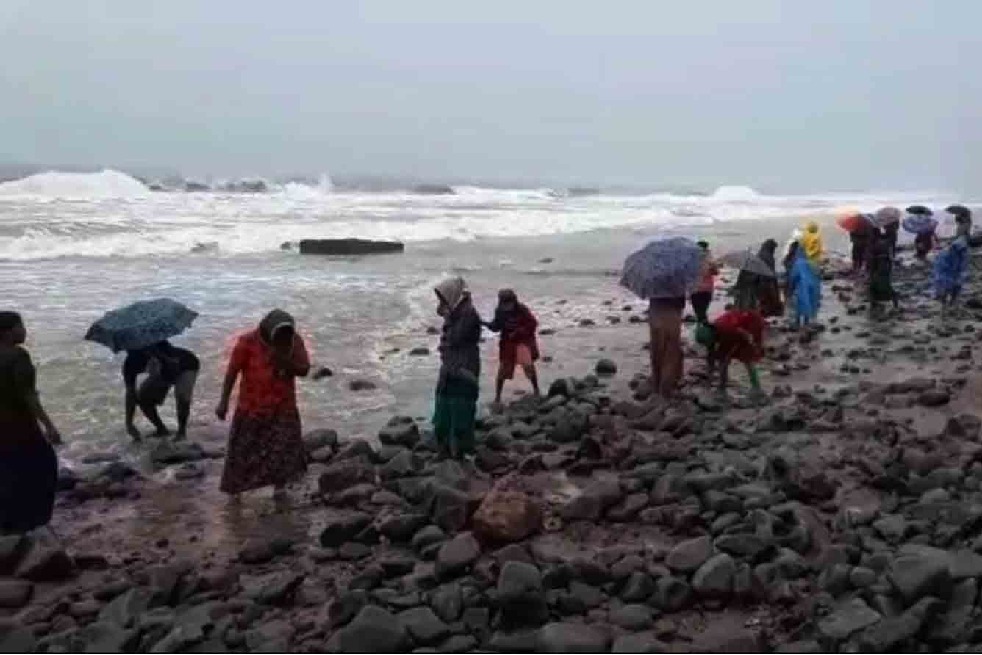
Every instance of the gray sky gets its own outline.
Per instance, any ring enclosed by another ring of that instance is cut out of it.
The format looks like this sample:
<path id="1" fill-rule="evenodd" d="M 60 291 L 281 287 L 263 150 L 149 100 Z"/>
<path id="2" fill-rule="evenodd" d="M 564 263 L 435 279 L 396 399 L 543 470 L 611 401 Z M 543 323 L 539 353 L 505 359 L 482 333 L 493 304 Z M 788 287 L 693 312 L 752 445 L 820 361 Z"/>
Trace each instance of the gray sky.
<path id="1" fill-rule="evenodd" d="M 457 0 L 3 0 L 0 9 L 0 161 L 175 168 L 187 173 L 227 175 L 305 173 L 408 175 L 429 178 L 528 179 L 602 184 L 681 185 L 749 184 L 760 188 L 806 190 L 880 188 L 982 190 L 970 151 L 982 143 L 976 118 L 982 109 L 982 81 L 975 63 L 982 20 L 982 3 L 965 0 L 825 0 L 733 0 L 572 2 L 567 0 L 464 2 Z"/>

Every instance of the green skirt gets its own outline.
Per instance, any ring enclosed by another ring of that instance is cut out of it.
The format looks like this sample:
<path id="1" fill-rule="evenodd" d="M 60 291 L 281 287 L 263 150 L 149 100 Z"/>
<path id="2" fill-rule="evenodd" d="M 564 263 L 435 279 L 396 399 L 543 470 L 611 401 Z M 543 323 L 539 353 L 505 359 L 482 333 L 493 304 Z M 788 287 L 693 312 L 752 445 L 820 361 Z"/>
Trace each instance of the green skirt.
<path id="1" fill-rule="evenodd" d="M 478 398 L 478 387 L 470 382 L 459 380 L 448 380 L 436 394 L 433 423 L 436 440 L 441 450 L 448 451 L 454 458 L 473 453 L 476 410 Z"/>
<path id="2" fill-rule="evenodd" d="M 883 302 L 892 301 L 894 297 L 894 291 L 892 285 L 891 276 L 889 272 L 875 272 L 870 276 L 869 290 L 870 300 L 873 302 Z"/>

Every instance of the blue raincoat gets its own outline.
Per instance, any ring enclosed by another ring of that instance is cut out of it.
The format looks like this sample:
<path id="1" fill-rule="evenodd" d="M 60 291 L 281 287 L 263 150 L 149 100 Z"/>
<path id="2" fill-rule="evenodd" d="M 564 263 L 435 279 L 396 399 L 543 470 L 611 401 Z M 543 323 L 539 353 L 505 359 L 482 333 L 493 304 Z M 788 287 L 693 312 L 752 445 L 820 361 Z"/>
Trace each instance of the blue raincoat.
<path id="1" fill-rule="evenodd" d="M 806 255 L 800 248 L 790 271 L 790 286 L 793 297 L 793 306 L 795 310 L 798 323 L 809 323 L 817 318 L 821 300 L 821 280 L 816 274 Z"/>
<path id="2" fill-rule="evenodd" d="M 957 293 L 966 280 L 969 259 L 968 254 L 968 246 L 965 237 L 959 237 L 937 256 L 933 270 L 933 280 L 935 292 L 938 297 L 942 297 L 948 294 Z"/>

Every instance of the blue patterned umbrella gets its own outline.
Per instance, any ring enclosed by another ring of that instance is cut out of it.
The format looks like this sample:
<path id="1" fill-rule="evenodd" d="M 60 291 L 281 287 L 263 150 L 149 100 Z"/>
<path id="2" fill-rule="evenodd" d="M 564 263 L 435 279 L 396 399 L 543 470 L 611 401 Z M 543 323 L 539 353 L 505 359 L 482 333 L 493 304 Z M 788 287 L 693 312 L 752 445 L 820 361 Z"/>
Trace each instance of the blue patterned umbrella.
<path id="1" fill-rule="evenodd" d="M 672 298 L 685 297 L 693 288 L 700 275 L 704 252 L 694 241 L 681 237 L 672 237 L 652 241 L 642 249 L 629 256 L 624 263 L 620 284 L 644 299 Z"/>
<path id="2" fill-rule="evenodd" d="M 902 226 L 905 231 L 915 234 L 923 234 L 932 232 L 938 227 L 938 221 L 928 214 L 918 213 L 909 213 L 904 218 L 902 222 Z"/>
<path id="3" fill-rule="evenodd" d="M 115 352 L 140 349 L 154 344 L 179 334 L 190 326 L 198 314 L 177 301 L 162 298 L 154 300 L 137 302 L 125 307 L 108 312 L 91 326 L 85 335 L 85 339 L 105 345 Z"/>

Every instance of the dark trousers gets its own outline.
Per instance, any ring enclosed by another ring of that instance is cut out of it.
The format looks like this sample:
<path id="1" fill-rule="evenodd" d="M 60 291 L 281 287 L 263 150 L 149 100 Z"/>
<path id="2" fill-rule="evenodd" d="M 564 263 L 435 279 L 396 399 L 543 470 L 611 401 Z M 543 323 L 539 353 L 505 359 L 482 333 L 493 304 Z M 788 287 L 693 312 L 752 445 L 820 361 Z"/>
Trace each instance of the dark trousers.
<path id="1" fill-rule="evenodd" d="M 712 292 L 697 292 L 690 295 L 690 301 L 695 315 L 698 322 L 703 323 L 708 323 L 708 319 L 707 312 L 712 300 Z"/>

